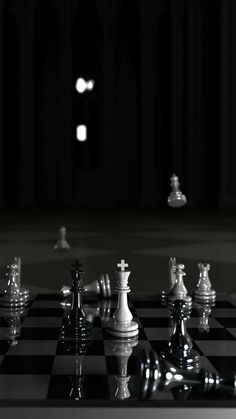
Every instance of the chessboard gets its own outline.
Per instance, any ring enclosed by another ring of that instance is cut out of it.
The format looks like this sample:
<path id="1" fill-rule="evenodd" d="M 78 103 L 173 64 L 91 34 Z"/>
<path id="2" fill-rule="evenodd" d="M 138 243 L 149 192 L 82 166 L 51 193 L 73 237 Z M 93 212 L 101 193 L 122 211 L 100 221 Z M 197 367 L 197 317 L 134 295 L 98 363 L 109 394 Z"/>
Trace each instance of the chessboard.
<path id="1" fill-rule="evenodd" d="M 153 349 L 159 354 L 167 345 L 171 329 L 170 313 L 157 294 L 143 295 L 130 293 L 129 298 L 129 306 L 134 318 L 139 323 L 139 332 L 138 341 L 133 345 L 129 344 L 129 340 L 117 340 L 107 333 L 106 326 L 108 320 L 114 313 L 117 303 L 117 295 L 112 295 L 110 299 L 100 300 L 95 297 L 83 297 L 84 310 L 93 327 L 91 338 L 81 349 L 72 338 L 64 338 L 61 333 L 62 322 L 65 315 L 65 308 L 62 304 L 62 298 L 57 294 L 39 294 L 32 297 L 26 310 L 19 313 L 2 309 L 0 313 L 0 407 L 15 406 L 75 406 L 79 408 L 83 406 L 141 407 L 200 406 L 226 406 L 236 407 L 236 397 L 220 391 L 204 393 L 194 388 L 182 399 L 176 399 L 176 395 L 171 391 L 161 391 L 154 395 L 151 400 L 140 400 L 135 393 L 136 367 L 137 355 L 142 348 Z M 193 307 L 191 316 L 187 323 L 187 330 L 195 348 L 201 356 L 201 366 L 213 372 L 223 373 L 227 370 L 236 369 L 236 301 L 226 295 L 219 295 L 209 315 L 209 321 L 203 320 L 198 308 Z M 126 391 L 119 391 L 118 381 L 125 364 L 127 364 L 126 378 L 123 382 Z"/>

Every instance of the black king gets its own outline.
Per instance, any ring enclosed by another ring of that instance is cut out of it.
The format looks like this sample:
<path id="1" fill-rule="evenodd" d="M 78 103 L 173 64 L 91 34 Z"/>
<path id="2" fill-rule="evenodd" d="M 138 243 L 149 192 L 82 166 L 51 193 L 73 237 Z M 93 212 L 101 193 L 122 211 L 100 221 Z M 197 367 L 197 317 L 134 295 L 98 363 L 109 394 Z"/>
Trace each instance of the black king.
<path id="1" fill-rule="evenodd" d="M 88 339 L 91 333 L 92 328 L 92 324 L 86 320 L 86 316 L 82 304 L 82 294 L 84 290 L 81 277 L 84 272 L 80 269 L 81 265 L 77 259 L 73 265 L 72 265 L 75 269 L 71 270 L 72 286 L 70 290 L 72 297 L 72 301 L 70 309 L 67 313 L 63 322 L 62 331 L 62 335 L 65 336 L 71 337 L 75 339 L 82 339 L 80 340 Z"/>

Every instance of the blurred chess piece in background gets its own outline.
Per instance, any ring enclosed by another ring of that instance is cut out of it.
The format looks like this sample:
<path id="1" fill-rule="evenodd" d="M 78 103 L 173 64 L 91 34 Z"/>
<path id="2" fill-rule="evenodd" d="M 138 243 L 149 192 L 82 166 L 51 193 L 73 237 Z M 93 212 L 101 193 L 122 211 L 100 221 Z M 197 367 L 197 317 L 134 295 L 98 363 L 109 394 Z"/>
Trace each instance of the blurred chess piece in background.
<path id="1" fill-rule="evenodd" d="M 70 246 L 66 239 L 66 228 L 63 226 L 61 226 L 59 230 L 59 239 L 55 245 L 54 248 L 55 251 L 60 252 L 65 252 L 69 250 L 70 250 Z"/>
<path id="2" fill-rule="evenodd" d="M 168 205 L 171 207 L 176 208 L 181 207 L 185 205 L 187 201 L 185 195 L 179 190 L 179 186 L 180 184 L 178 178 L 174 173 L 171 178 L 171 183 L 170 185 L 172 189 L 169 197 L 168 198 Z"/>
<path id="3" fill-rule="evenodd" d="M 14 261 L 11 265 L 7 266 L 7 270 L 6 275 L 8 277 L 8 281 L 7 286 L 4 292 L 0 298 L 0 306 L 5 307 L 11 308 L 22 307 L 26 306 L 29 302 L 29 290 L 21 287 L 21 280 L 20 276 L 21 272 L 21 259 L 15 256 Z"/>

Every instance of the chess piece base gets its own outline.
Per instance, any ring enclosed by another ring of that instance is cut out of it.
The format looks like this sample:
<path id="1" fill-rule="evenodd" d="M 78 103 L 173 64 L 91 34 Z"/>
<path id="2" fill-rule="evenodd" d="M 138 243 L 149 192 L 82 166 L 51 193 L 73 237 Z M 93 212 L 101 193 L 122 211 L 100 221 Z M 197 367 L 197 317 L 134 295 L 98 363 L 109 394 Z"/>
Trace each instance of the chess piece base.
<path id="1" fill-rule="evenodd" d="M 126 322 L 118 322 L 113 319 L 111 319 L 108 323 L 108 332 L 112 335 L 118 337 L 132 337 L 137 336 L 139 332 L 138 328 L 138 324 L 134 321 Z"/>
<path id="2" fill-rule="evenodd" d="M 193 296 L 196 300 L 207 301 L 211 301 L 216 299 L 216 291 L 212 289 L 203 294 L 197 291 L 198 290 L 194 291 Z"/>
<path id="3" fill-rule="evenodd" d="M 171 194 L 169 198 L 168 199 L 168 205 L 171 207 L 176 208 L 181 207 L 185 205 L 187 201 L 185 195 L 179 192 Z"/>

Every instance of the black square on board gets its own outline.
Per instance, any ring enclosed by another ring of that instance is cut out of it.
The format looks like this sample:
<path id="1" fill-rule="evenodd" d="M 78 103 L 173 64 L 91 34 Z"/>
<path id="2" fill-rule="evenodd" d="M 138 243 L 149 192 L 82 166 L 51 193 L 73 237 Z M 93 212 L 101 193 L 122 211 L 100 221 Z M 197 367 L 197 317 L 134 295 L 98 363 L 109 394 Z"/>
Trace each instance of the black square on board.
<path id="1" fill-rule="evenodd" d="M 51 374 L 54 358 L 54 356 L 19 356 L 21 357 L 15 356 L 6 356 L 0 366 L 0 374 Z"/>
<path id="2" fill-rule="evenodd" d="M 85 375 L 82 380 L 82 386 L 84 398 L 89 399 L 105 399 L 109 398 L 109 392 L 108 379 L 106 375 Z M 62 375 L 52 375 L 49 386 L 47 399 L 71 399 L 73 385 L 76 384 L 76 379 L 78 383 L 78 377 L 74 376 Z"/>

